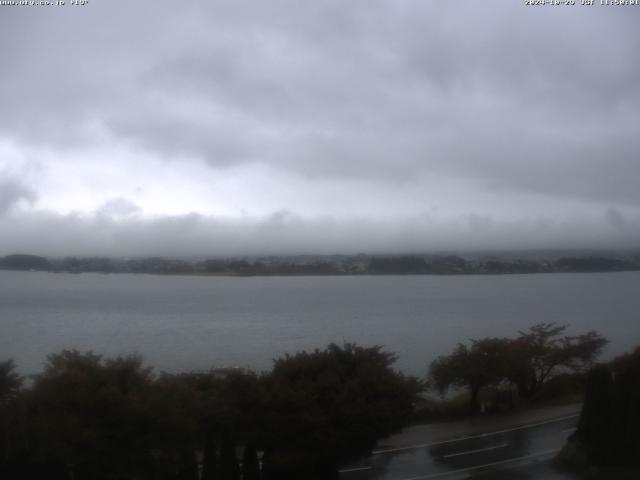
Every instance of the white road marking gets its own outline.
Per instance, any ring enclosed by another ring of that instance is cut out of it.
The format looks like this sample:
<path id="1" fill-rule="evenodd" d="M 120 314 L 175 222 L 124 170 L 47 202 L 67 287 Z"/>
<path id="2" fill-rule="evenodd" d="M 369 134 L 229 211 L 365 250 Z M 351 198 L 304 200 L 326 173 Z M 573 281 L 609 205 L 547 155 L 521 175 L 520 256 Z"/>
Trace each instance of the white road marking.
<path id="1" fill-rule="evenodd" d="M 506 447 L 510 444 L 504 443 L 502 444 L 488 447 L 477 449 L 456 453 L 441 456 L 443 457 L 441 458 L 450 458 L 455 457 L 472 454 L 475 453 L 483 452 L 492 450 Z"/>
<path id="2" fill-rule="evenodd" d="M 572 428 L 567 428 L 562 430 L 561 432 L 565 433 L 568 432 L 574 431 L 578 428 L 576 427 L 570 427 Z"/>
<path id="3" fill-rule="evenodd" d="M 404 480 L 423 480 L 460 474 L 476 470 L 490 467 L 505 464 L 529 459 L 542 456 L 554 454 L 560 451 L 558 448 L 553 450 L 550 450 L 538 452 L 524 456 L 514 458 L 506 460 L 493 462 L 476 466 L 445 472 L 430 474 L 416 477 L 412 477 Z"/>
<path id="4" fill-rule="evenodd" d="M 370 470 L 374 467 L 370 466 L 367 466 L 363 467 L 357 467 L 339 470 L 338 469 L 338 473 L 346 473 L 360 471 Z"/>
<path id="5" fill-rule="evenodd" d="M 378 450 L 373 451 L 370 455 L 377 455 L 402 451 L 429 447 L 457 442 L 467 440 L 487 437 L 488 436 L 515 431 L 558 422 L 578 417 L 580 414 L 575 414 L 553 419 L 506 429 L 469 436 L 456 438 L 454 439 L 443 441 L 427 443 L 395 448 Z"/>

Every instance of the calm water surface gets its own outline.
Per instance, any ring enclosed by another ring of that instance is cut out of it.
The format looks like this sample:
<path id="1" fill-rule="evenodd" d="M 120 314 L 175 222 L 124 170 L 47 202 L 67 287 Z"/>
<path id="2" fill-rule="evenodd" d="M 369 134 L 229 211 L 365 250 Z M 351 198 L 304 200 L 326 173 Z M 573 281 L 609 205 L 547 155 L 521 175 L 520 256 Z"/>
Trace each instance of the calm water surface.
<path id="1" fill-rule="evenodd" d="M 247 366 L 258 370 L 270 368 L 272 359 L 284 353 L 324 346 L 330 342 L 352 341 L 365 345 L 379 344 L 399 354 L 398 367 L 409 373 L 422 375 L 431 359 L 450 350 L 460 341 L 485 336 L 510 336 L 538 321 L 568 323 L 573 334 L 595 328 L 611 340 L 605 355 L 610 356 L 640 344 L 640 273 L 507 275 L 503 276 L 367 276 L 345 277 L 211 277 L 35 273 L 0 271 L 0 360 L 13 357 L 23 373 L 39 371 L 47 355 L 67 347 L 107 354 L 138 353 L 158 369 L 170 371 L 205 369 L 214 366 Z"/>

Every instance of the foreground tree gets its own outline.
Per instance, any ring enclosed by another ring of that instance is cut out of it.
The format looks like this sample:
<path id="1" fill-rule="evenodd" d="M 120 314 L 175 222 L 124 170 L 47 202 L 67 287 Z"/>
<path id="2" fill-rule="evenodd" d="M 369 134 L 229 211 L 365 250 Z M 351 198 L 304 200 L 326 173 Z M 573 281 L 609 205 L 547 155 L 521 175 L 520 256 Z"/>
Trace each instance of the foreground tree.
<path id="1" fill-rule="evenodd" d="M 3 471 L 11 453 L 12 448 L 16 448 L 10 434 L 11 426 L 11 422 L 16 416 L 16 409 L 15 400 L 20 391 L 24 379 L 15 371 L 15 364 L 11 359 L 0 363 L 0 477 L 2 477 Z"/>
<path id="2" fill-rule="evenodd" d="M 143 366 L 140 358 L 134 356 L 105 360 L 99 355 L 74 351 L 65 351 L 49 357 L 43 374 L 37 377 L 28 398 L 30 414 L 28 420 L 31 426 L 33 463 L 37 463 L 39 459 L 49 459 L 65 466 L 68 475 L 79 479 L 86 478 L 98 479 L 124 473 L 141 477 L 147 474 L 151 463 L 150 454 L 159 431 L 153 428 L 155 422 L 150 395 L 151 370 Z"/>
<path id="3" fill-rule="evenodd" d="M 205 436 L 203 454 L 202 476 L 202 480 L 220 480 L 217 452 L 214 437 L 210 432 L 207 432 Z"/>
<path id="4" fill-rule="evenodd" d="M 578 429 L 570 441 L 570 447 L 583 453 L 589 463 L 597 465 L 607 466 L 640 467 L 640 406 L 640 346 L 632 353 L 621 356 L 608 365 L 597 365 L 589 373 L 586 393 Z"/>
<path id="5" fill-rule="evenodd" d="M 469 347 L 460 343 L 450 355 L 441 356 L 430 365 L 428 377 L 429 384 L 443 394 L 452 386 L 469 388 L 470 393 L 470 410 L 473 414 L 479 410 L 478 397 L 481 389 L 486 386 L 500 383 L 506 377 L 506 367 L 505 360 L 510 344 L 509 339 L 499 338 L 487 338 L 479 340 L 472 340 Z"/>
<path id="6" fill-rule="evenodd" d="M 370 450 L 378 439 L 403 427 L 411 415 L 421 384 L 414 378 L 404 376 L 391 368 L 397 357 L 377 347 L 367 348 L 346 344 L 284 357 L 276 361 L 272 372 L 259 375 L 230 371 L 156 375 L 135 356 L 108 359 L 90 352 L 65 351 L 49 357 L 43 372 L 35 377 L 31 388 L 22 390 L 12 362 L 0 363 L 1 413 L 8 405 L 13 409 L 4 418 L 15 419 L 10 427 L 11 452 L 0 443 L 0 478 L 27 480 L 45 478 L 52 480 L 175 479 L 194 479 L 198 476 L 196 452 L 202 453 L 202 478 L 236 480 L 240 475 L 235 443 L 245 446 L 242 474 L 246 479 L 333 478 L 340 462 Z M 262 473 L 257 458 L 257 449 L 264 451 Z"/>
<path id="7" fill-rule="evenodd" d="M 404 426 L 411 414 L 420 385 L 416 379 L 404 376 L 391 368 L 397 357 L 377 347 L 365 348 L 350 344 L 340 346 L 333 344 L 323 350 L 316 350 L 311 353 L 303 352 L 276 360 L 272 373 L 266 378 L 269 400 L 265 415 L 267 426 L 262 443 L 265 450 L 263 462 L 265 478 L 317 478 L 331 478 L 340 462 L 370 450 L 378 439 Z"/>
<path id="8" fill-rule="evenodd" d="M 608 365 L 598 365 L 591 369 L 588 375 L 584 401 L 577 433 L 578 437 L 584 440 L 586 453 L 591 462 L 598 464 L 609 458 L 611 448 L 610 439 L 612 428 L 613 406 L 613 381 L 611 369 Z"/>
<path id="9" fill-rule="evenodd" d="M 250 441 L 245 447 L 243 452 L 242 471 L 242 480 L 260 480 L 260 470 L 258 456 L 257 451 L 255 445 Z"/>
<path id="10" fill-rule="evenodd" d="M 236 446 L 230 432 L 223 431 L 220 456 L 220 476 L 221 480 L 239 480 L 240 470 L 236 454 Z"/>
<path id="11" fill-rule="evenodd" d="M 547 380 L 559 372 L 574 372 L 587 371 L 601 352 L 608 341 L 594 331 L 590 331 L 583 335 L 573 336 L 563 335 L 568 326 L 552 323 L 541 323 L 531 326 L 527 332 L 520 331 L 518 337 L 510 342 L 509 355 L 505 360 L 509 367 L 507 377 L 516 385 L 520 398 L 528 399 L 535 396 Z"/>
<path id="12" fill-rule="evenodd" d="M 13 360 L 8 360 L 0 363 L 0 405 L 8 401 L 16 395 L 22 386 L 23 380 L 21 376 L 15 371 L 16 366 Z"/>
<path id="13" fill-rule="evenodd" d="M 470 395 L 470 409 L 472 413 L 478 411 L 478 396 L 483 387 L 509 382 L 516 386 L 521 399 L 532 399 L 551 377 L 559 373 L 585 372 L 592 364 L 608 341 L 592 330 L 583 335 L 573 336 L 563 335 L 567 327 L 550 323 L 541 323 L 533 326 L 526 332 L 520 332 L 516 339 L 498 338 L 488 338 L 471 340 L 470 346 L 459 344 L 451 354 L 439 357 L 430 365 L 428 375 L 428 384 L 443 394 L 452 386 L 468 388 Z"/>

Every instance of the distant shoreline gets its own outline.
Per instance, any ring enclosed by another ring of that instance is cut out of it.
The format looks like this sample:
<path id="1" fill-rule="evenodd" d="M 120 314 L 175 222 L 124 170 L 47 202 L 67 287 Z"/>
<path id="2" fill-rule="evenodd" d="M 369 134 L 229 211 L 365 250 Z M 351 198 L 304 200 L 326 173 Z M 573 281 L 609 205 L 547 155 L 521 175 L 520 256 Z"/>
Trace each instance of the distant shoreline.
<path id="1" fill-rule="evenodd" d="M 567 274 L 590 274 L 613 273 L 638 272 L 640 268 L 629 269 L 611 270 L 567 271 L 514 272 L 476 272 L 442 273 L 427 272 L 423 273 L 408 272 L 404 273 L 376 273 L 372 272 L 352 273 L 249 273 L 223 272 L 141 272 L 119 271 L 80 271 L 32 270 L 0 268 L 0 271 L 15 272 L 60 274 L 71 275 L 88 274 L 111 275 L 148 275 L 170 277 L 216 277 L 233 278 L 298 277 L 381 277 L 404 276 L 456 277 L 465 276 L 499 276 L 522 275 Z"/>

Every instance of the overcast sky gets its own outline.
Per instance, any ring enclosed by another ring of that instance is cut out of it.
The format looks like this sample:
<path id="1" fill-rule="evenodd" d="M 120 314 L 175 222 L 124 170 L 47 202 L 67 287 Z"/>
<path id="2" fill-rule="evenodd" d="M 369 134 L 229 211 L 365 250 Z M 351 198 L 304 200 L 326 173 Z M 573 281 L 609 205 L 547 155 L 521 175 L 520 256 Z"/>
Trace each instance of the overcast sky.
<path id="1" fill-rule="evenodd" d="M 631 248 L 640 247 L 640 6 L 524 6 L 524 1 L 335 0 L 175 1 L 92 0 L 85 6 L 0 6 L 0 254 L 26 252 L 53 255 L 190 255 L 215 255 L 269 253 L 395 252 L 507 248 Z"/>

